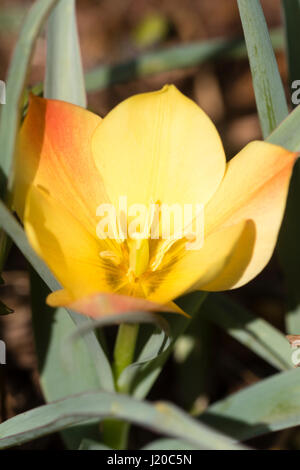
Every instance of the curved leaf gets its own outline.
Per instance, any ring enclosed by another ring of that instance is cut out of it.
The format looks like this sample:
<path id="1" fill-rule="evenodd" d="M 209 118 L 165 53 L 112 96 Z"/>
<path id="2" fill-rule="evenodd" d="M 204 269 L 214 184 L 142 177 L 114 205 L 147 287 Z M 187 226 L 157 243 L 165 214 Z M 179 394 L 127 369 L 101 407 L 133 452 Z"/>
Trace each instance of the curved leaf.
<path id="1" fill-rule="evenodd" d="M 220 430 L 233 438 L 237 441 L 242 441 L 271 432 L 293 427 L 300 424 L 300 369 L 283 372 L 275 375 L 232 395 L 225 399 L 216 403 L 209 407 L 201 417 L 201 421 L 212 426 L 216 429 Z"/>
<path id="2" fill-rule="evenodd" d="M 263 134 L 265 139 L 274 129 L 288 114 L 288 109 L 284 91 L 277 64 L 263 12 L 259 0 L 238 0 L 238 4 L 244 32 L 248 53 L 252 75 L 257 107 Z"/>
<path id="3" fill-rule="evenodd" d="M 19 125 L 22 110 L 23 98 L 23 94 L 27 77 L 27 73 L 34 45 L 41 28 L 50 12 L 58 0 L 39 0 L 33 4 L 25 18 L 23 25 L 13 56 L 9 70 L 6 87 L 6 105 L 2 106 L 1 115 L 0 140 L 1 155 L 0 159 L 2 196 L 3 194 L 3 187 L 5 188 L 6 181 L 10 176 L 15 145 L 15 141 Z"/>
<path id="4" fill-rule="evenodd" d="M 47 60 L 44 91 L 44 97 L 66 101 L 86 108 L 86 97 L 84 79 L 80 51 L 76 20 L 75 0 L 60 0 L 58 4 L 53 10 L 48 20 L 47 39 Z"/>
<path id="5" fill-rule="evenodd" d="M 262 318 L 256 317 L 251 313 L 240 305 L 232 300 L 227 296 L 216 294 L 211 294 L 203 306 L 203 314 L 206 315 L 207 319 L 215 323 L 222 328 L 229 334 L 245 346 L 250 349 L 273 366 L 281 370 L 285 370 L 293 368 L 291 357 L 290 347 L 284 335 L 278 330 Z"/>
<path id="6" fill-rule="evenodd" d="M 87 420 L 97 420 L 105 418 L 116 418 L 126 420 L 163 434 L 183 439 L 197 447 L 211 449 L 232 449 L 243 448 L 234 445 L 223 435 L 196 421 L 176 407 L 166 402 L 157 402 L 152 404 L 134 399 L 124 395 L 104 392 L 92 392 L 70 397 L 28 411 L 10 419 L 0 425 L 0 448 L 5 448 L 26 442 L 41 436 L 79 424 Z"/>

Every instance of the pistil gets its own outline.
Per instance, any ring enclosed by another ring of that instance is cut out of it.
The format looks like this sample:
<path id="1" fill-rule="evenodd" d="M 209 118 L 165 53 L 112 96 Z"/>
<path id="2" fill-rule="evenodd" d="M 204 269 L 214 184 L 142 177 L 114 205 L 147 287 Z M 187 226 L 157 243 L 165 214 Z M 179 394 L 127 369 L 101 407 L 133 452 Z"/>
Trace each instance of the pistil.
<path id="1" fill-rule="evenodd" d="M 132 273 L 138 278 L 145 272 L 148 267 L 149 259 L 149 243 L 148 239 L 139 239 L 133 240 L 128 241 L 129 249 L 129 267 L 128 274 Z"/>

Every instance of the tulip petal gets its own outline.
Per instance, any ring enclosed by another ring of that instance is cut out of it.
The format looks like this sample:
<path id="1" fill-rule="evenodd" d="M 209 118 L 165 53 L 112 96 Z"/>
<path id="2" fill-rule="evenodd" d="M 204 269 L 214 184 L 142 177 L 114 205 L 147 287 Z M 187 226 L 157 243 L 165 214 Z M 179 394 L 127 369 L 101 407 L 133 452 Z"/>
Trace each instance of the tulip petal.
<path id="1" fill-rule="evenodd" d="M 64 206 L 94 235 L 96 229 L 96 209 L 98 205 L 105 201 L 105 192 L 100 175 L 94 163 L 91 152 L 91 137 L 94 131 L 101 121 L 100 117 L 78 106 L 60 101 L 43 99 L 32 95 L 30 99 L 29 110 L 20 131 L 18 140 L 14 198 L 14 207 L 22 220 L 28 190 L 31 185 L 40 186 L 54 199 Z"/>
<path id="2" fill-rule="evenodd" d="M 226 272 L 228 277 L 235 280 L 236 273 L 230 266 L 238 264 L 241 270 L 246 268 L 251 258 L 255 239 L 255 229 L 252 221 L 244 221 L 237 224 L 212 233 L 205 241 L 203 247 L 199 250 L 187 250 L 183 246 L 176 253 L 176 246 L 165 255 L 161 268 L 153 273 L 145 281 L 145 289 L 147 289 L 147 299 L 164 304 L 188 291 L 192 291 L 212 281 L 219 273 L 224 271 L 229 266 Z"/>
<path id="3" fill-rule="evenodd" d="M 242 286 L 253 278 L 263 269 L 270 259 L 274 250 L 285 207 L 290 179 L 293 167 L 297 154 L 288 151 L 281 147 L 264 142 L 257 141 L 249 144 L 229 162 L 224 178 L 219 188 L 205 209 L 205 225 L 206 233 L 211 233 L 215 230 L 246 220 L 252 220 L 255 226 L 256 238 L 251 259 L 246 269 L 240 267 L 238 263 L 227 268 L 222 272 L 211 282 L 206 285 L 202 285 L 201 289 L 208 290 L 225 290 Z M 228 276 L 228 269 L 235 272 L 235 276 Z M 239 256 L 243 255 L 242 249 Z"/>
<path id="4" fill-rule="evenodd" d="M 182 94 L 173 86 L 165 86 L 162 90 L 133 96 L 121 103 L 106 116 L 93 135 L 92 148 L 96 164 L 102 176 L 109 198 L 114 205 L 118 204 L 119 196 L 127 196 L 128 205 L 135 204 L 147 204 L 158 201 L 168 204 L 204 203 L 209 200 L 216 190 L 224 174 L 226 162 L 221 140 L 215 127 L 206 114 L 193 102 Z"/>
<path id="5" fill-rule="evenodd" d="M 75 299 L 89 295 L 96 292 L 109 292 L 119 288 L 119 282 L 121 282 L 121 274 L 117 266 L 100 257 L 101 243 L 104 243 L 91 235 L 87 229 L 62 205 L 41 189 L 32 186 L 28 193 L 24 219 L 24 224 L 27 235 L 31 244 L 40 257 L 44 260 L 58 280 L 67 291 L 59 291 L 51 301 L 61 304 L 70 298 Z"/>
<path id="6" fill-rule="evenodd" d="M 114 294 L 104 293 L 98 293 L 93 295 L 81 298 L 73 302 L 67 304 L 68 307 L 83 314 L 95 319 L 108 315 L 113 315 L 121 313 L 141 312 L 145 311 L 152 312 L 185 313 L 177 308 L 173 304 L 163 305 L 146 300 L 146 299 Z"/>
<path id="7" fill-rule="evenodd" d="M 164 305 L 151 302 L 145 299 L 126 296 L 117 294 L 97 293 L 87 297 L 80 298 L 74 301 L 74 299 L 67 290 L 61 289 L 48 295 L 46 303 L 52 307 L 57 307 L 62 306 L 70 308 L 93 318 L 98 318 L 107 315 L 119 313 L 123 313 L 143 311 L 152 311 L 174 313 L 178 313 L 190 318 L 180 307 L 173 302 L 169 302 Z"/>
<path id="8" fill-rule="evenodd" d="M 182 309 L 174 302 L 171 301 L 165 304 L 165 306 L 166 308 L 170 309 L 170 312 L 173 312 L 181 314 L 187 317 L 187 318 L 191 318 L 192 317 L 188 314 Z"/>
<path id="9" fill-rule="evenodd" d="M 55 291 L 51 293 L 47 296 L 47 304 L 52 307 L 66 306 L 75 301 L 72 295 L 65 289 L 60 289 L 62 290 Z"/>

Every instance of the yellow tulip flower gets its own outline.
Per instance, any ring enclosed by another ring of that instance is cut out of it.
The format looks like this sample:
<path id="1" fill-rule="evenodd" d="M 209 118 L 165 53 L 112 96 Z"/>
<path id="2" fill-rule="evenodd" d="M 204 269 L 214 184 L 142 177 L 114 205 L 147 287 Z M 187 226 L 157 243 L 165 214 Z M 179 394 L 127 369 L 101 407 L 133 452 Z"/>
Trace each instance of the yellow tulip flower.
<path id="1" fill-rule="evenodd" d="M 21 128 L 18 141 L 14 201 L 14 206 L 23 223 L 31 245 L 47 264 L 63 287 L 63 290 L 49 294 L 47 301 L 52 306 L 72 306 L 85 313 L 92 313 L 91 299 L 103 294 L 106 299 L 113 293 L 119 308 L 123 302 L 140 307 L 158 303 L 162 310 L 174 307 L 173 300 L 184 293 L 195 290 L 220 291 L 239 287 L 253 279 L 267 264 L 273 252 L 284 212 L 291 173 L 297 155 L 281 147 L 260 141 L 251 142 L 227 163 L 219 134 L 208 116 L 192 101 L 183 95 L 173 86 L 166 86 L 159 91 L 132 96 L 117 106 L 103 119 L 85 109 L 60 101 L 31 97 L 28 113 Z M 129 204 L 201 204 L 204 208 L 204 244 L 197 250 L 186 250 L 186 238 L 171 240 L 145 238 L 141 240 L 100 239 L 95 232 L 98 223 L 97 208 L 104 203 L 117 204 L 120 196 L 126 196 Z"/>

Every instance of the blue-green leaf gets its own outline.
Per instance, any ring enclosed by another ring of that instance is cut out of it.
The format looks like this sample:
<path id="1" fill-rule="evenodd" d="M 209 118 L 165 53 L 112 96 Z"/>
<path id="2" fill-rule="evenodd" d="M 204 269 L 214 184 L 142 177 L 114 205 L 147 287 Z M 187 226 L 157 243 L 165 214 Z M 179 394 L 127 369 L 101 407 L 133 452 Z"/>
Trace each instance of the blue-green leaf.
<path id="1" fill-rule="evenodd" d="M 76 21 L 75 0 L 59 0 L 58 4 L 54 9 L 51 14 L 48 21 L 47 38 L 47 60 L 44 93 L 44 97 L 61 100 L 86 107 L 86 96 L 84 79 Z"/>
<path id="2" fill-rule="evenodd" d="M 284 335 L 278 330 L 262 318 L 257 317 L 237 303 L 233 301 L 228 297 L 217 294 L 211 294 L 204 304 L 202 313 L 211 321 L 215 323 L 245 346 L 250 349 L 273 366 L 281 370 L 291 369 L 293 365 L 291 361 L 290 346 Z"/>
<path id="3" fill-rule="evenodd" d="M 227 398 L 216 403 L 209 407 L 201 417 L 201 421 L 212 426 L 216 429 L 220 430 L 230 436 L 237 441 L 243 441 L 267 433 L 293 427 L 300 424 L 300 403 L 299 399 L 300 391 L 300 369 L 293 370 L 280 373 L 273 376 L 232 395 Z"/>
<path id="4" fill-rule="evenodd" d="M 157 402 L 152 404 L 131 398 L 125 395 L 103 392 L 92 392 L 69 397 L 28 411 L 10 419 L 0 425 L 0 449 L 23 443 L 42 436 L 71 426 L 80 424 L 89 420 L 95 421 L 110 418 L 122 419 L 142 426 L 162 434 L 182 439 L 198 448 L 217 449 L 232 449 L 245 448 L 234 445 L 223 435 L 198 422 L 175 406 L 165 402 Z"/>
<path id="5" fill-rule="evenodd" d="M 25 18 L 18 42 L 15 48 L 8 74 L 6 86 L 6 104 L 2 106 L 1 111 L 0 142 L 0 146 L 1 152 L 0 157 L 1 183 L 0 187 L 3 196 L 7 180 L 10 177 L 12 168 L 16 137 L 19 126 L 21 116 L 23 101 L 23 94 L 26 82 L 28 70 L 33 49 L 35 42 L 40 31 L 52 8 L 54 7 L 58 0 L 39 0 L 33 4 Z"/>
<path id="6" fill-rule="evenodd" d="M 238 0 L 238 4 L 244 32 L 250 64 L 258 112 L 264 138 L 266 138 L 274 129 L 288 114 L 288 109 L 284 91 L 277 64 L 267 26 L 259 0 Z"/>

